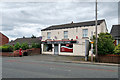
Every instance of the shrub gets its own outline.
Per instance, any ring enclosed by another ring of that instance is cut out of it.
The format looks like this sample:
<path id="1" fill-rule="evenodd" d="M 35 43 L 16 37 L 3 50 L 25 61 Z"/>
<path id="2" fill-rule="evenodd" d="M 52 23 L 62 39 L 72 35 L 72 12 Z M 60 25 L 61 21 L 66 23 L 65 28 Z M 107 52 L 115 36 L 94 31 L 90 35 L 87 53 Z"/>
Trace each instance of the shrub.
<path id="1" fill-rule="evenodd" d="M 15 50 L 19 50 L 21 47 L 20 43 L 18 42 L 17 42 L 14 47 Z"/>
<path id="2" fill-rule="evenodd" d="M 29 49 L 29 45 L 26 43 L 22 43 L 21 48 L 24 50 Z"/>
<path id="3" fill-rule="evenodd" d="M 32 43 L 32 48 L 40 48 L 40 44 L 38 43 Z"/>
<path id="4" fill-rule="evenodd" d="M 0 52 L 2 52 L 2 46 L 0 46 Z"/>
<path id="5" fill-rule="evenodd" d="M 101 55 L 108 54 L 113 54 L 114 52 L 114 47 L 115 49 L 114 43 L 113 45 L 114 40 L 110 34 L 108 33 L 100 33 L 98 36 L 98 44 L 97 42 L 98 48 L 98 55 L 99 55 L 103 54 Z M 94 55 L 95 53 L 95 44 L 96 40 L 95 42 L 95 36 L 93 37 L 94 45 Z"/>
<path id="6" fill-rule="evenodd" d="M 9 45 L 4 45 L 0 47 L 0 51 L 5 52 L 12 52 L 13 50 L 13 46 Z"/>
<path id="7" fill-rule="evenodd" d="M 120 44 L 118 44 L 115 48 L 114 50 L 115 54 L 120 54 Z"/>

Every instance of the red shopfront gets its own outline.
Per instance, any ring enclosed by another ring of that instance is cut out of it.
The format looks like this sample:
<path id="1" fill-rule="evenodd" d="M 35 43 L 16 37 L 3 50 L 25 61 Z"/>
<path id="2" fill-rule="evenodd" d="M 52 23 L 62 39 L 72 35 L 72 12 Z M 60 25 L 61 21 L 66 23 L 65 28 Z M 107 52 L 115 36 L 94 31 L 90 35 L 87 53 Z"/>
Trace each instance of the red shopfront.
<path id="1" fill-rule="evenodd" d="M 54 54 L 59 54 L 59 51 L 62 52 L 69 52 L 73 53 L 73 44 L 77 43 L 77 41 L 75 40 L 52 40 L 54 41 L 50 40 L 46 41 L 48 40 L 44 41 L 42 41 L 43 46 L 44 45 L 43 49 L 44 47 L 44 51 L 48 52 L 46 51 L 50 52 L 49 51 L 53 52 L 52 51 L 54 47 Z M 52 46 L 53 44 L 54 46 L 55 47 Z M 60 46 L 59 47 L 59 45 L 60 45 Z M 59 49 L 60 49 L 61 50 L 59 50 Z"/>

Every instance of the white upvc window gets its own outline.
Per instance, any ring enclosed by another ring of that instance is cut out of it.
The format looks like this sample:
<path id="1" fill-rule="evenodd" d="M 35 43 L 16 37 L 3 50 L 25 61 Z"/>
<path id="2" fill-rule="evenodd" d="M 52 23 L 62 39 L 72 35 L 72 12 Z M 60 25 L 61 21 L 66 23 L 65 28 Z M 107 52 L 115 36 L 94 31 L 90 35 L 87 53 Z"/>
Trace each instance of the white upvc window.
<path id="1" fill-rule="evenodd" d="M 64 31 L 64 39 L 68 39 L 68 31 Z"/>
<path id="2" fill-rule="evenodd" d="M 51 39 L 51 32 L 47 32 L 47 39 Z"/>
<path id="3" fill-rule="evenodd" d="M 82 30 L 83 34 L 83 37 L 88 37 L 88 29 L 84 29 Z"/>

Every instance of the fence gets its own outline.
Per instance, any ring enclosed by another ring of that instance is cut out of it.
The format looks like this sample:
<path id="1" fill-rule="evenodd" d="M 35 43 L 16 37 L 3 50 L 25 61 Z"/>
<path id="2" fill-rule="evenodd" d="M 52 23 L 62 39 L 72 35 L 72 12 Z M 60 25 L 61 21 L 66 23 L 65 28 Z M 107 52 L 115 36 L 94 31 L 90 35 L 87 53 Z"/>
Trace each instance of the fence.
<path id="1" fill-rule="evenodd" d="M 100 55 L 98 56 L 98 60 L 99 62 L 108 63 L 119 63 L 120 65 L 120 55 L 109 54 L 107 55 Z"/>

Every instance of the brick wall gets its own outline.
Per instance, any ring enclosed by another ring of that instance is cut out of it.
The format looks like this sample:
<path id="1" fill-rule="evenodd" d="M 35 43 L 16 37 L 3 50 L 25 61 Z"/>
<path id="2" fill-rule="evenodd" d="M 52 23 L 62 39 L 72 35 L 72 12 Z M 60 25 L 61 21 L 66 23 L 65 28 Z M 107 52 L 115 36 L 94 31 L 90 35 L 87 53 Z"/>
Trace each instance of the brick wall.
<path id="1" fill-rule="evenodd" d="M 98 58 L 99 62 L 108 63 L 119 63 L 120 65 L 120 55 L 117 55 L 109 54 L 107 55 L 99 55 Z"/>
<path id="2" fill-rule="evenodd" d="M 0 46 L 5 44 L 9 42 L 9 38 L 4 35 L 1 33 L 0 34 Z"/>
<path id="3" fill-rule="evenodd" d="M 17 50 L 13 52 L 0 52 L 0 56 L 15 57 L 19 56 L 19 50 Z M 31 48 L 33 49 L 22 50 L 23 53 L 26 52 L 29 54 L 27 55 L 35 55 L 40 54 L 40 48 Z"/>
<path id="4" fill-rule="evenodd" d="M 13 56 L 19 56 L 16 54 L 14 55 L 13 52 L 0 52 L 0 56 L 12 57 Z"/>

